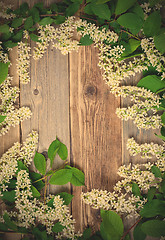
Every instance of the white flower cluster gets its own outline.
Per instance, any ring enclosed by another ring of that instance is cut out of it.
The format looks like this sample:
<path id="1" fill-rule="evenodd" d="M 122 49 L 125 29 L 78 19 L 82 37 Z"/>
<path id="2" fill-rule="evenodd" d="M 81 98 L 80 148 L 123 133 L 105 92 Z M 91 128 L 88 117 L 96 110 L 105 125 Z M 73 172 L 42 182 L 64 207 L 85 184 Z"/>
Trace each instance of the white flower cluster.
<path id="1" fill-rule="evenodd" d="M 18 142 L 14 144 L 14 146 L 9 149 L 6 153 L 4 153 L 0 159 L 0 192 L 3 192 L 7 190 L 7 187 L 10 180 L 11 179 L 13 178 L 18 168 L 18 160 L 21 161 L 27 165 L 29 165 L 30 164 L 32 159 L 31 159 L 34 155 L 35 151 L 37 147 L 38 141 L 38 133 L 34 131 L 32 131 L 28 136 L 26 140 L 23 144 L 22 147 Z"/>
<path id="2" fill-rule="evenodd" d="M 139 211 L 146 202 L 148 200 L 144 198 L 142 199 L 138 196 L 134 196 L 132 193 L 132 184 L 134 183 L 138 185 L 140 189 L 141 193 L 146 193 L 151 186 L 154 187 L 159 188 L 159 183 L 160 185 L 162 179 L 156 177 L 151 171 L 151 166 L 156 165 L 163 174 L 165 170 L 165 160 L 164 147 L 157 144 L 142 144 L 140 145 L 136 143 L 134 139 L 128 139 L 127 147 L 131 155 L 135 156 L 136 154 L 141 153 L 143 158 L 146 157 L 147 159 L 150 158 L 150 153 L 158 159 L 155 163 L 136 164 L 125 166 L 126 165 L 121 166 L 118 170 L 118 175 L 123 178 L 120 182 L 119 180 L 114 187 L 114 191 L 110 192 L 99 190 L 94 189 L 90 192 L 82 193 L 82 198 L 85 203 L 90 205 L 94 208 L 101 208 L 107 210 L 111 209 L 121 214 L 126 214 L 128 218 L 133 216 L 138 217 L 139 215 Z"/>
<path id="3" fill-rule="evenodd" d="M 28 84 L 26 83 L 30 82 L 29 70 L 30 62 L 30 49 L 31 49 L 29 45 L 28 47 L 28 44 L 21 41 L 21 42 L 18 43 L 18 52 L 17 67 L 17 71 L 19 75 L 20 79 L 20 82 L 24 84 Z"/>
<path id="4" fill-rule="evenodd" d="M 2 45 L 2 42 L 0 42 L 0 62 L 6 63 L 10 63 L 8 56 L 8 54 L 6 53 L 4 53 L 3 49 L 1 45 Z"/>
<path id="5" fill-rule="evenodd" d="M 79 48 L 79 41 L 74 39 L 74 35 L 76 30 L 78 29 L 78 35 L 82 36 L 89 35 L 92 40 L 96 43 L 105 41 L 105 40 L 109 42 L 116 42 L 118 38 L 117 34 L 109 30 L 103 29 L 100 31 L 98 27 L 95 26 L 95 24 L 87 23 L 88 22 L 81 19 L 76 20 L 75 17 L 71 16 L 73 17 L 68 17 L 65 22 L 60 25 L 59 28 L 53 28 L 55 27 L 49 25 L 45 26 L 39 26 L 38 30 L 40 42 L 37 42 L 37 47 L 35 48 L 34 55 L 34 59 L 37 59 L 42 57 L 50 42 L 52 42 L 52 46 L 60 50 L 62 54 L 66 54 L 72 51 L 73 50 L 78 50 Z"/>
<path id="6" fill-rule="evenodd" d="M 19 124 L 19 122 L 24 120 L 30 118 L 32 113 L 28 107 L 22 107 L 18 109 L 14 106 L 14 104 L 16 100 L 19 95 L 19 89 L 16 87 L 11 87 L 11 82 L 12 78 L 8 76 L 6 80 L 0 85 L 0 97 L 1 101 L 0 108 L 1 114 L 2 116 L 6 116 L 5 120 L 1 123 L 0 124 L 0 136 L 5 134 L 6 133 L 7 133 L 11 126 L 15 126 Z"/>
<path id="7" fill-rule="evenodd" d="M 125 98 L 129 96 L 130 98 L 133 103 L 133 105 L 128 107 L 129 108 L 117 108 L 116 110 L 116 114 L 122 119 L 126 121 L 130 119 L 134 122 L 139 129 L 141 128 L 146 129 L 152 128 L 153 129 L 159 129 L 161 126 L 161 118 L 162 117 L 157 114 L 157 108 L 159 108 L 160 104 L 160 97 L 149 90 L 142 88 L 141 88 L 134 86 L 120 86 L 122 87 L 117 87 L 112 89 L 112 92 L 117 96 L 121 96 Z"/>
<path id="8" fill-rule="evenodd" d="M 3 3 L 5 2 L 0 2 L 0 16 L 1 18 L 10 19 L 15 17 L 15 14 L 11 13 L 9 15 L 6 11 L 8 10 L 6 9 L 11 9 L 12 6 L 11 5 L 7 5 Z"/>
<path id="9" fill-rule="evenodd" d="M 161 74 L 162 72 L 162 80 L 165 79 L 165 70 L 164 66 L 165 62 L 165 58 L 156 48 L 154 43 L 154 39 L 152 37 L 150 38 L 145 38 L 141 40 L 141 46 L 145 53 L 146 63 L 148 60 L 148 66 L 151 65 L 156 68 L 156 70 Z"/>
<path id="10" fill-rule="evenodd" d="M 82 235 L 78 234 L 80 233 L 76 234 L 75 233 L 74 225 L 75 221 L 69 213 L 69 207 L 65 205 L 63 199 L 59 196 L 48 196 L 45 203 L 38 200 L 32 196 L 31 186 L 31 182 L 29 178 L 29 175 L 26 170 L 20 170 L 17 177 L 16 196 L 16 204 L 17 214 L 16 212 L 17 224 L 18 226 L 27 228 L 31 228 L 32 225 L 35 226 L 36 222 L 41 224 L 45 226 L 48 234 L 52 234 L 52 228 L 56 222 L 60 222 L 61 225 L 65 227 L 58 235 L 57 238 L 60 239 L 63 237 L 71 239 L 76 239 L 74 238 Z M 53 207 L 48 206 L 47 203 L 54 197 L 53 203 Z"/>

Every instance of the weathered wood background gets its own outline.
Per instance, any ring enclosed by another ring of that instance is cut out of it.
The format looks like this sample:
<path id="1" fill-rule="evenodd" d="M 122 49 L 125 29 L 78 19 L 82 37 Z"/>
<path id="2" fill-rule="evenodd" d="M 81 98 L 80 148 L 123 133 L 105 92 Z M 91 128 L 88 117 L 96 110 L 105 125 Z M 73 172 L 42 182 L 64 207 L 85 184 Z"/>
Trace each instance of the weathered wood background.
<path id="1" fill-rule="evenodd" d="M 61 141 L 66 144 L 69 151 L 69 161 L 71 165 L 79 168 L 84 171 L 85 175 L 87 189 L 84 187 L 74 187 L 66 184 L 62 189 L 72 193 L 74 196 L 71 206 L 71 211 L 73 216 L 76 220 L 76 228 L 80 230 L 88 226 L 92 226 L 94 231 L 98 229 L 100 219 L 99 214 L 99 210 L 93 210 L 82 202 L 80 196 L 81 192 L 95 188 L 111 191 L 118 179 L 117 172 L 118 167 L 123 164 L 141 162 L 138 157 L 131 158 L 126 149 L 126 144 L 128 137 L 133 137 L 140 143 L 153 141 L 158 142 L 158 139 L 154 135 L 154 131 L 146 131 L 138 130 L 131 121 L 123 122 L 116 116 L 115 112 L 116 108 L 124 104 L 120 98 L 115 98 L 109 91 L 109 89 L 102 79 L 101 72 L 98 67 L 97 49 L 92 46 L 87 47 L 81 47 L 78 53 L 74 52 L 68 55 L 64 56 L 57 50 L 48 49 L 41 60 L 35 61 L 31 57 L 31 65 L 30 70 L 31 82 L 26 85 L 19 84 L 19 78 L 15 70 L 16 69 L 17 47 L 13 49 L 10 58 L 12 62 L 12 66 L 9 73 L 14 77 L 13 84 L 20 87 L 20 91 L 19 102 L 20 106 L 29 106 L 33 114 L 31 119 L 25 121 L 17 127 L 13 128 L 4 137 L 0 137 L 0 156 L 17 141 L 22 143 L 33 129 L 39 131 L 39 142 L 38 151 L 42 153 L 47 150 L 51 142 L 58 136 Z M 25 1 L 17 0 L 5 0 L 5 4 L 11 4 L 16 8 Z M 21 239 L 20 235 L 11 235 L 6 235 L 5 239 Z M 49 191 L 52 193 L 59 192 L 61 188 L 57 187 L 50 187 Z M 140 74 L 130 80 L 134 85 L 141 76 Z M 26 0 L 31 7 L 39 0 Z M 57 156 L 54 166 L 55 167 L 62 163 Z M 46 7 L 55 0 L 44 0 Z M 36 43 L 31 43 L 32 48 Z"/>

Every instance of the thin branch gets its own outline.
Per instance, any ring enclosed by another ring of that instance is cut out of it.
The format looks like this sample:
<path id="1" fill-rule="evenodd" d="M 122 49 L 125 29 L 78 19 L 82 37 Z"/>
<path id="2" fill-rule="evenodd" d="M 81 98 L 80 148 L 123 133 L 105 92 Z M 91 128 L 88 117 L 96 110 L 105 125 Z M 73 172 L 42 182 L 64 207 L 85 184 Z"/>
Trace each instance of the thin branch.
<path id="1" fill-rule="evenodd" d="M 120 240 L 124 240 L 124 239 L 128 233 L 129 233 L 131 229 L 135 227 L 141 220 L 142 218 L 139 219 L 133 224 L 134 225 L 130 227 L 124 234 L 121 238 Z"/>

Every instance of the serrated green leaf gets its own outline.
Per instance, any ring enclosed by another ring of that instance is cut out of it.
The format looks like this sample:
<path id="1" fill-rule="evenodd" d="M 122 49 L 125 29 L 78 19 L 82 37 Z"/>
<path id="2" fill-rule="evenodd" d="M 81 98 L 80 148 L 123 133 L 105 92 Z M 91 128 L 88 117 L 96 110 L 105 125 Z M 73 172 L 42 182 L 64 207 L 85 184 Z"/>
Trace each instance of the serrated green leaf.
<path id="1" fill-rule="evenodd" d="M 94 14 L 97 16 L 102 19 L 109 20 L 110 20 L 111 14 L 111 12 L 107 4 L 91 4 L 91 8 Z"/>
<path id="2" fill-rule="evenodd" d="M 55 21 L 50 17 L 46 17 L 42 19 L 39 23 L 41 25 L 45 26 L 49 24 L 51 24 Z"/>
<path id="3" fill-rule="evenodd" d="M 101 210 L 101 216 L 103 221 L 102 221 L 100 229 L 101 235 L 103 238 L 104 239 L 105 239 L 104 236 L 106 236 L 106 239 L 110 240 L 118 240 L 122 237 L 124 229 L 124 227 L 122 221 L 122 220 L 119 215 L 118 215 L 114 212 L 113 211 L 109 211 Z"/>
<path id="4" fill-rule="evenodd" d="M 139 32 L 143 25 L 143 21 L 139 16 L 134 13 L 126 13 L 122 15 L 117 19 L 117 22 L 122 26 L 129 29 L 133 34 L 137 34 Z"/>
<path id="5" fill-rule="evenodd" d="M 82 36 L 79 42 L 81 44 L 79 45 L 88 46 L 90 45 L 93 44 L 93 40 L 91 39 L 89 35 L 85 35 L 83 38 Z"/>
<path id="6" fill-rule="evenodd" d="M 162 176 L 160 169 L 156 166 L 155 165 L 151 167 L 151 172 L 155 175 L 156 179 L 157 177 L 161 178 Z"/>
<path id="7" fill-rule="evenodd" d="M 140 189 L 138 185 L 139 184 L 133 183 L 132 186 L 132 193 L 136 196 L 142 197 L 141 196 L 141 194 Z"/>
<path id="8" fill-rule="evenodd" d="M 74 185 L 75 186 L 81 186 L 85 185 L 85 176 L 83 172 L 76 168 L 72 167 L 71 169 L 72 173 L 72 177 L 70 181 L 70 183 Z"/>
<path id="9" fill-rule="evenodd" d="M 6 77 L 7 79 L 8 71 L 8 66 L 9 64 L 1 62 L 0 63 L 0 74 L 1 72 L 0 77 L 0 84 L 5 81 Z"/>
<path id="10" fill-rule="evenodd" d="M 45 157 L 41 154 L 36 152 L 35 156 L 34 157 L 34 164 L 37 170 L 43 175 L 45 175 L 46 171 L 46 162 Z"/>
<path id="11" fill-rule="evenodd" d="M 30 16 L 25 20 L 24 25 L 24 29 L 27 30 L 33 26 L 33 20 L 32 16 Z"/>
<path id="12" fill-rule="evenodd" d="M 9 26 L 6 24 L 2 24 L 4 25 L 0 25 L 0 32 L 3 33 L 9 33 Z"/>
<path id="13" fill-rule="evenodd" d="M 141 229 L 141 227 L 142 223 L 139 223 L 139 225 L 138 223 L 134 229 L 133 234 L 134 240 L 145 240 L 146 239 L 146 235 Z"/>
<path id="14" fill-rule="evenodd" d="M 4 116 L 0 115 L 0 123 L 1 123 L 5 120 L 6 116 Z"/>
<path id="15" fill-rule="evenodd" d="M 163 81 L 162 82 L 161 77 L 154 75 L 149 75 L 145 77 L 140 80 L 137 85 L 139 87 L 143 87 L 150 90 L 151 91 L 155 93 L 156 92 L 161 89 L 165 88 L 165 81 Z"/>
<path id="16" fill-rule="evenodd" d="M 159 32 L 161 24 L 161 19 L 160 12 L 158 11 L 154 11 L 156 12 L 151 13 L 148 17 L 144 23 L 143 30 L 145 35 L 148 37 L 154 36 Z"/>
<path id="17" fill-rule="evenodd" d="M 145 234 L 149 236 L 158 237 L 165 236 L 165 221 L 159 220 L 151 220 L 144 222 L 141 227 L 142 230 Z"/>
<path id="18" fill-rule="evenodd" d="M 6 212 L 3 216 L 3 218 L 5 222 L 9 229 L 11 229 L 15 231 L 17 231 L 17 227 L 13 221 L 12 222 L 8 214 Z"/>
<path id="19" fill-rule="evenodd" d="M 52 227 L 52 231 L 55 233 L 59 233 L 60 232 L 65 228 L 66 228 L 66 227 L 62 225 L 58 222 Z"/>
<path id="20" fill-rule="evenodd" d="M 58 195 L 62 198 L 63 198 L 65 206 L 66 205 L 67 205 L 71 203 L 73 197 L 74 196 L 66 192 L 62 192 L 56 195 Z"/>
<path id="21" fill-rule="evenodd" d="M 72 177 L 72 171 L 69 169 L 62 169 L 57 171 L 52 175 L 52 176 L 49 181 L 50 184 L 57 185 L 63 185 L 69 182 L 70 182 L 70 181 Z"/>
<path id="22" fill-rule="evenodd" d="M 118 15 L 125 12 L 135 4 L 136 0 L 129 0 L 125 1 L 121 0 L 118 0 L 117 3 L 115 11 L 115 14 Z"/>
<path id="23" fill-rule="evenodd" d="M 152 201 L 146 203 L 143 207 L 140 212 L 141 217 L 150 218 L 160 215 L 163 216 L 165 216 L 165 202 L 161 200 L 157 199 L 153 199 Z"/>
<path id="24" fill-rule="evenodd" d="M 66 145 L 61 142 L 60 143 L 59 148 L 57 152 L 60 157 L 62 160 L 66 160 L 68 156 L 68 151 Z"/>
<path id="25" fill-rule="evenodd" d="M 165 43 L 164 45 L 165 39 L 165 32 L 162 33 L 156 36 L 154 36 L 154 42 L 155 46 L 157 49 L 158 50 L 163 54 L 165 53 Z"/>
<path id="26" fill-rule="evenodd" d="M 22 16 L 21 18 L 17 18 L 13 19 L 11 26 L 11 27 L 16 29 L 17 28 L 21 26 L 23 21 L 23 20 Z"/>
<path id="27" fill-rule="evenodd" d="M 35 198 L 39 198 L 41 195 L 39 191 L 32 185 L 31 188 L 33 197 Z"/>
<path id="28" fill-rule="evenodd" d="M 69 17 L 67 16 L 72 16 L 79 10 L 80 4 L 79 2 L 75 2 L 75 3 L 70 4 L 68 8 L 66 10 L 66 16 Z"/>

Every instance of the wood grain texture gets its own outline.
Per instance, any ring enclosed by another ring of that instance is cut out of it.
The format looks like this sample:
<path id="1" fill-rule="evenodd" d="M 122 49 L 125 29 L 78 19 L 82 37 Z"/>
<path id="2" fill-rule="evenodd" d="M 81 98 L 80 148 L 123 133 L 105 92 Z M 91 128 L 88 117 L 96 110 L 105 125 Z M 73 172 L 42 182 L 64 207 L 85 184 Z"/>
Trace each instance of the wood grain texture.
<path id="1" fill-rule="evenodd" d="M 72 52 L 70 55 L 70 110 L 71 132 L 71 163 L 83 170 L 86 178 L 86 187 L 80 188 L 73 187 L 73 194 L 74 196 L 72 206 L 72 213 L 77 222 L 77 228 L 82 230 L 83 226 L 92 225 L 97 231 L 99 224 L 99 211 L 94 210 L 83 204 L 80 198 L 80 195 L 82 191 L 90 190 L 94 188 L 111 191 L 113 186 L 117 180 L 117 175 L 116 173 L 118 168 L 121 164 L 121 155 L 122 151 L 121 146 L 121 121 L 117 117 L 115 113 L 115 109 L 120 106 L 120 99 L 115 97 L 111 94 L 110 94 L 108 86 L 103 82 L 101 72 L 98 68 L 97 63 L 98 65 L 97 49 L 92 46 L 88 47 L 81 47 L 78 53 Z"/>

